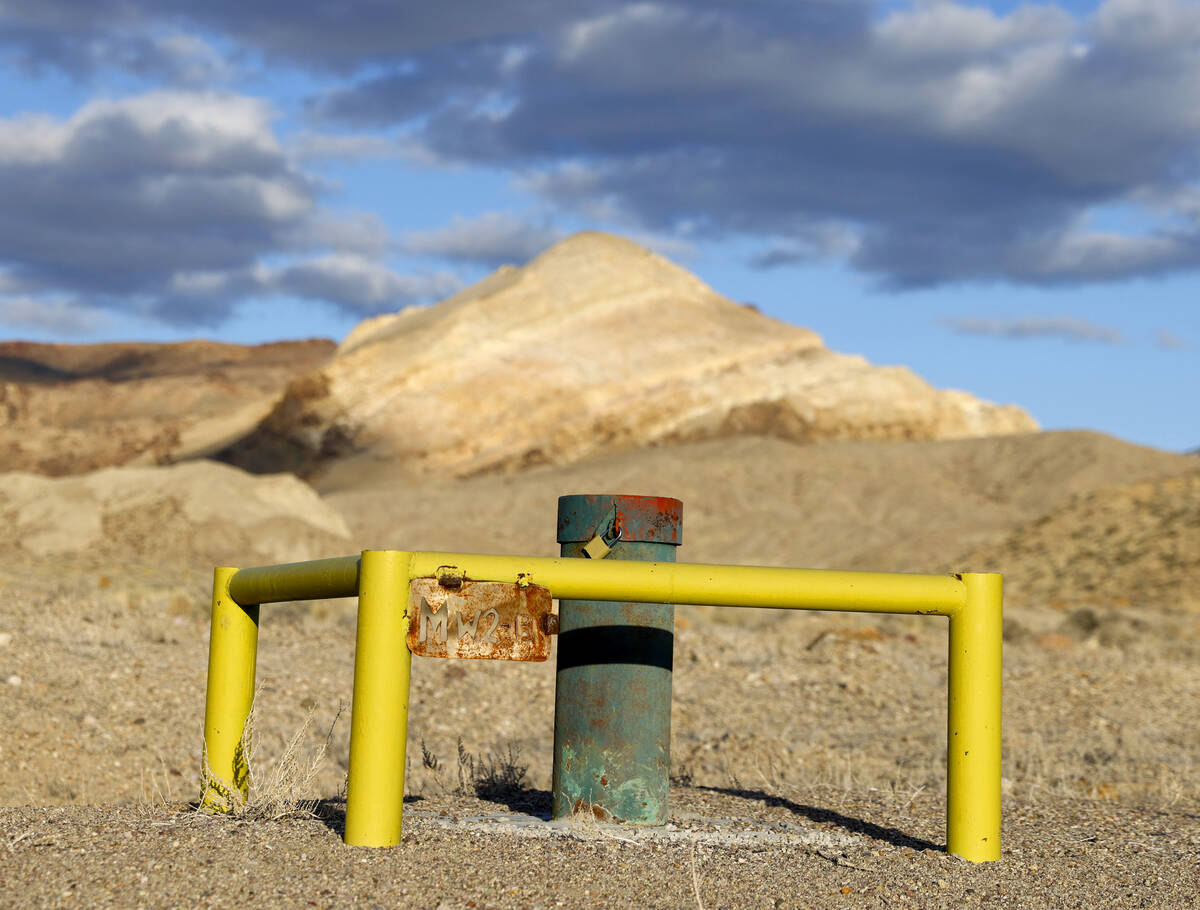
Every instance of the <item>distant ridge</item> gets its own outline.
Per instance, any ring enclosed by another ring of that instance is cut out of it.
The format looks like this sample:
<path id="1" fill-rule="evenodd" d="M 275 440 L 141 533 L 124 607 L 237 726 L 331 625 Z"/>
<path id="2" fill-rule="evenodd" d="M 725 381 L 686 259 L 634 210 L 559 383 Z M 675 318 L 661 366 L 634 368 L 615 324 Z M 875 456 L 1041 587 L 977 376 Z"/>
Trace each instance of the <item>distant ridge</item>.
<path id="1" fill-rule="evenodd" d="M 77 474 L 109 466 L 166 463 L 211 454 L 252 431 L 273 406 L 291 377 L 312 369 L 327 360 L 336 346 L 326 339 L 249 346 L 203 341 L 167 343 L 44 344 L 18 341 L 0 342 L 0 471 L 28 471 L 55 476 Z"/>
<path id="2" fill-rule="evenodd" d="M 583 233 L 564 240 L 523 267 L 505 267 L 446 301 L 368 320 L 351 332 L 328 364 L 295 380 L 260 428 L 221 456 L 252 470 L 315 470 L 328 459 L 363 451 L 417 470 L 458 475 L 573 462 L 599 453 L 722 436 L 758 434 L 805 442 L 826 439 L 936 439 L 1035 431 L 1038 425 L 1019 407 L 993 405 L 962 392 L 936 390 L 904 367 L 875 367 L 862 358 L 829 352 L 815 332 L 777 321 L 719 295 L 690 273 L 628 240 L 608 234 Z"/>
<path id="3" fill-rule="evenodd" d="M 1075 494 L 1061 507 L 1012 532 L 1004 540 L 964 558 L 967 565 L 1002 565 L 1013 581 L 1006 584 L 1006 599 L 1021 604 L 1034 601 L 1101 606 L 1155 603 L 1195 612 L 1200 602 L 1200 470 L 1188 473 Z"/>

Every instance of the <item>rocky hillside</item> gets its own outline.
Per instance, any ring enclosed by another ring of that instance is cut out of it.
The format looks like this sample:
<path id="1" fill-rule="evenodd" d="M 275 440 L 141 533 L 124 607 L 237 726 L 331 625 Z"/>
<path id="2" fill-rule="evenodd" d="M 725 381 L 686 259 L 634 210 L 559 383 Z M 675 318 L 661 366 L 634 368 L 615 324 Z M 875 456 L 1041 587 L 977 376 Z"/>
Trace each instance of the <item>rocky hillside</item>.
<path id="1" fill-rule="evenodd" d="M 815 333 L 780 322 L 720 296 L 689 273 L 629 241 L 592 232 L 569 238 L 521 268 L 506 267 L 447 301 L 369 320 L 349 335 L 329 363 L 296 380 L 259 429 L 222 456 L 253 470 L 312 470 L 328 459 L 352 452 L 368 452 L 411 469 L 461 476 L 545 464 L 572 463 L 597 454 L 663 444 L 745 434 L 768 435 L 801 442 L 837 439 L 943 439 L 1034 431 L 1037 424 L 1020 408 L 993 405 L 961 392 L 936 390 L 904 367 L 876 367 L 862 358 L 830 352 Z"/>
<path id="2" fill-rule="evenodd" d="M 1048 602 L 1056 606 L 1125 607 L 1156 603 L 1172 609 L 1195 610 L 1200 607 L 1200 470 L 1186 474 L 1075 494 L 1063 505 L 1011 533 L 1002 541 L 965 557 L 970 565 L 1004 565 L 1006 573 L 1006 600 L 1011 603 Z"/>
<path id="3" fill-rule="evenodd" d="M 333 353 L 334 343 L 324 340 L 246 346 L 199 341 L 171 344 L 135 343 L 76 345 L 0 342 L 0 471 L 23 470 L 52 475 L 76 474 L 111 465 L 164 463 L 215 452 L 253 429 L 272 408 L 290 378 L 315 368 Z"/>

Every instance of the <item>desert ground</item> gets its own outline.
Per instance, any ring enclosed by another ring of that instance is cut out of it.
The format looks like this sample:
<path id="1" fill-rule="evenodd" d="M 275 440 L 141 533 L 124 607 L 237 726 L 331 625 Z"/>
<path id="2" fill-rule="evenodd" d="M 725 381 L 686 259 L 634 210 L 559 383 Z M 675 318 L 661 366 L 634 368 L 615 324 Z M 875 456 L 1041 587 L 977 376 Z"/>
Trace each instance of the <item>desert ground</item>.
<path id="1" fill-rule="evenodd" d="M 1200 673 L 1200 460 L 1085 432 L 1042 432 L 1023 409 L 933 387 L 902 366 L 877 366 L 721 296 L 685 271 L 624 238 L 581 233 L 440 303 L 367 319 L 345 338 L 244 347 L 226 344 L 0 345 L 0 906 L 631 907 L 1182 907 L 1200 904 Z M 250 801 L 229 816 L 198 813 L 212 569 L 356 554 L 367 548 L 556 555 L 556 498 L 570 493 L 651 494 L 684 501 L 680 561 L 911 572 L 995 571 L 1005 574 L 1003 859 L 975 866 L 945 852 L 947 627 L 944 619 L 676 606 L 669 823 L 664 829 L 601 824 L 593 817 L 548 821 L 555 663 L 414 660 L 403 844 L 379 851 L 342 845 L 356 612 L 352 600 L 264 605 L 261 614 Z"/>
<path id="2" fill-rule="evenodd" d="M 1183 907 L 1200 905 L 1200 673 L 1200 460 L 1082 433 L 1035 433 L 949 441 L 797 442 L 747 434 L 600 456 L 579 463 L 457 479 L 416 474 L 370 456 L 342 458 L 311 479 L 312 490 L 207 462 L 59 477 L 1 476 L 0 649 L 0 906 L 536 907 Z M 674 659 L 671 822 L 665 830 L 602 825 L 586 818 L 548 823 L 554 664 L 414 660 L 404 844 L 376 851 L 341 844 L 354 636 L 353 603 L 336 601 L 262 607 L 252 802 L 236 818 L 198 814 L 211 566 L 346 554 L 373 547 L 554 555 L 556 496 L 583 491 L 672 495 L 684 501 L 682 561 L 901 571 L 1002 571 L 1006 576 L 1003 860 L 974 866 L 944 852 L 946 631 L 943 619 L 677 607 Z"/>

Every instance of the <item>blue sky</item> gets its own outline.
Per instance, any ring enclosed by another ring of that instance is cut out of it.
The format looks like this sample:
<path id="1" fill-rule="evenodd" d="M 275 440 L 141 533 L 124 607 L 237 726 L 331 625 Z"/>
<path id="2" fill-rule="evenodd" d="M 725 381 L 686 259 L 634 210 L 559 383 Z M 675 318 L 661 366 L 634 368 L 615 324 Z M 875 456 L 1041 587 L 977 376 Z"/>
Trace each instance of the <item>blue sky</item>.
<path id="1" fill-rule="evenodd" d="M 443 297 L 505 262 L 522 262 L 573 230 L 601 228 L 636 238 L 693 271 L 727 296 L 821 333 L 832 348 L 911 367 L 931 382 L 1026 406 L 1047 428 L 1087 427 L 1177 451 L 1200 445 L 1200 312 L 1195 301 L 1200 238 L 1200 0 L 1128 0 L 1055 4 L 782 0 L 559 3 L 543 0 L 420 3 L 134 0 L 0 2 L 0 337 L 55 341 L 218 339 L 247 342 L 343 334 L 364 317 Z"/>

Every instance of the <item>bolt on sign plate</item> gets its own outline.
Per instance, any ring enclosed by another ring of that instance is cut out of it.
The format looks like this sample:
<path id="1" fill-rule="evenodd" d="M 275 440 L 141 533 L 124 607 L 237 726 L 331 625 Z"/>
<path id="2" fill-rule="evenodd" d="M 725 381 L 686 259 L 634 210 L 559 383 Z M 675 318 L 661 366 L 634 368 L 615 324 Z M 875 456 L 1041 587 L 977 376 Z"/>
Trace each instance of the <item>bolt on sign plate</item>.
<path id="1" fill-rule="evenodd" d="M 552 612 L 552 596 L 547 588 L 531 584 L 524 586 L 497 582 L 461 581 L 456 587 L 445 587 L 435 578 L 416 578 L 410 582 L 408 646 L 411 652 L 419 656 L 434 657 L 544 661 L 549 657 L 549 633 L 556 629 L 558 619 Z"/>

